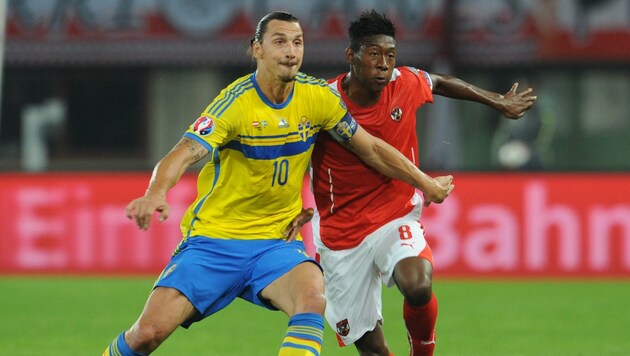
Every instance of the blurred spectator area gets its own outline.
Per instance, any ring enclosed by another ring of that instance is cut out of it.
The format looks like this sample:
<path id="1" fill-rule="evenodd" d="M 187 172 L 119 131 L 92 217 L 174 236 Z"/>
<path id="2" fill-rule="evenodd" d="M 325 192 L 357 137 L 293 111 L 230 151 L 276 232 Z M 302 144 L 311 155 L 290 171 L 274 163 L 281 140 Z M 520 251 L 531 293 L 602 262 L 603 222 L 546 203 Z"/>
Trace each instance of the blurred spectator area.
<path id="1" fill-rule="evenodd" d="M 0 171 L 24 171 L 25 116 L 54 99 L 63 104 L 63 120 L 41 126 L 46 159 L 43 170 L 148 170 L 178 141 L 182 134 L 224 86 L 255 68 L 246 51 L 258 18 L 273 10 L 286 10 L 300 18 L 307 42 L 303 72 L 327 79 L 348 69 L 344 56 L 347 23 L 365 9 L 374 8 L 391 16 L 398 28 L 398 65 L 408 65 L 431 71 L 444 69 L 480 87 L 503 93 L 508 91 L 514 81 L 526 78 L 540 98 L 530 115 L 546 119 L 540 165 L 533 169 L 548 171 L 630 171 L 630 1 L 620 0 L 576 1 L 549 0 L 477 1 L 438 0 L 413 2 L 400 0 L 379 3 L 367 0 L 294 2 L 286 1 L 141 0 L 63 1 L 7 1 L 0 123 Z M 489 171 L 511 169 L 497 163 L 497 132 L 502 132 L 502 118 L 486 106 L 437 97 L 436 103 L 419 109 L 420 160 L 426 170 Z"/>

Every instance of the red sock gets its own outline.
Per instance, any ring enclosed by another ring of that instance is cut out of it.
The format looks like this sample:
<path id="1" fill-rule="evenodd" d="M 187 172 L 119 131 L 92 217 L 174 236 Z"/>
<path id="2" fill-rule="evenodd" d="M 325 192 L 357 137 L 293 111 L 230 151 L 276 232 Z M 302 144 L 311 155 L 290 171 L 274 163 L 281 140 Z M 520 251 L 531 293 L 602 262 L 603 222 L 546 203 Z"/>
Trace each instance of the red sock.
<path id="1" fill-rule="evenodd" d="M 436 296 L 432 295 L 431 299 L 426 305 L 419 307 L 414 307 L 410 305 L 405 301 L 403 307 L 403 316 L 407 329 L 411 347 L 410 356 L 432 356 L 435 345 L 435 325 L 437 317 L 438 306 Z"/>

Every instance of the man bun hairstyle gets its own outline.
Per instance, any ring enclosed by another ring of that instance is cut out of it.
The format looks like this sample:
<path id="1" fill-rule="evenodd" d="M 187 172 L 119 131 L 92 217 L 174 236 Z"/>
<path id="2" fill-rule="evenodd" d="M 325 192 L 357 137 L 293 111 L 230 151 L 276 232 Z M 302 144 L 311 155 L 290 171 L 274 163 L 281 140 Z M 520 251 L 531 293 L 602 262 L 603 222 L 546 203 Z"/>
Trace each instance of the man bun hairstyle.
<path id="1" fill-rule="evenodd" d="M 364 12 L 355 20 L 351 22 L 348 29 L 349 39 L 349 47 L 355 51 L 359 51 L 364 39 L 376 35 L 383 35 L 390 36 L 395 39 L 396 30 L 394 24 L 388 17 L 383 14 L 381 14 L 374 10 Z"/>

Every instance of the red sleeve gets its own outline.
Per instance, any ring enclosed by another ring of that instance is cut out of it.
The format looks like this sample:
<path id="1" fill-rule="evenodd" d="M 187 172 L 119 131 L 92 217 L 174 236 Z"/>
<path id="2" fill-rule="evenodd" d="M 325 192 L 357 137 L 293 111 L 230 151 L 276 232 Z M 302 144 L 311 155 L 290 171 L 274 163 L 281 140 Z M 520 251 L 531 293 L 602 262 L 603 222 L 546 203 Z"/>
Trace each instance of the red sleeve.
<path id="1" fill-rule="evenodd" d="M 413 83 L 413 89 L 412 89 L 415 94 L 413 96 L 416 106 L 418 107 L 428 102 L 431 103 L 433 102 L 432 83 L 430 76 L 428 72 L 411 67 L 402 67 L 400 68 L 402 75 L 412 78 L 414 79 L 408 82 Z"/>

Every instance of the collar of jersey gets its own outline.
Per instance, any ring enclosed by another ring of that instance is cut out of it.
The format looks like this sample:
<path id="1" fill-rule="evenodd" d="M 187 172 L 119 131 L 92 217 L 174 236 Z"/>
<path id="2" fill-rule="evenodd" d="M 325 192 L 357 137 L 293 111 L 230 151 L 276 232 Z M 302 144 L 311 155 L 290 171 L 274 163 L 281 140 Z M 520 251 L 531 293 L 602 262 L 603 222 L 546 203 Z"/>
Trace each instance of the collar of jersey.
<path id="1" fill-rule="evenodd" d="M 265 104 L 270 107 L 274 109 L 281 109 L 287 106 L 291 101 L 295 88 L 295 82 L 289 95 L 286 101 L 282 103 L 278 104 L 273 103 L 270 101 L 268 99 L 264 94 L 260 88 L 256 80 L 256 72 L 254 72 L 251 76 L 251 80 L 258 95 Z"/>

